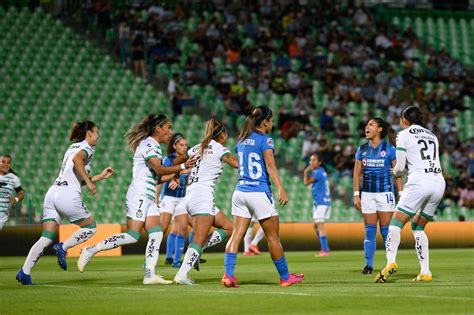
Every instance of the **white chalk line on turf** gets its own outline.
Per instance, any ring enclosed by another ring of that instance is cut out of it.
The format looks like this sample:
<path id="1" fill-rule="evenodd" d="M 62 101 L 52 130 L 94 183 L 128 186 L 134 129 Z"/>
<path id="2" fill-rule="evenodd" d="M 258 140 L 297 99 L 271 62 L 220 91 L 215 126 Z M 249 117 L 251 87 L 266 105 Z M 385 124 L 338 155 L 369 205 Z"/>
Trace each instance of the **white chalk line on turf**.
<path id="1" fill-rule="evenodd" d="M 293 296 L 316 297 L 327 297 L 328 295 L 342 297 L 352 297 L 355 295 L 347 294 L 321 294 L 313 293 L 291 292 L 278 292 L 274 291 L 270 292 L 266 291 L 251 291 L 239 289 L 211 290 L 193 288 L 187 293 L 198 293 L 231 294 L 274 295 Z M 162 289 L 140 288 L 126 287 L 98 286 L 90 287 L 76 286 L 54 285 L 45 284 L 37 286 L 42 286 L 56 288 L 64 288 L 71 289 L 88 288 L 86 289 L 94 288 L 112 290 L 139 291 L 148 291 L 153 292 L 166 291 L 166 287 L 164 285 Z M 464 297 L 450 297 L 440 296 L 418 295 L 395 295 L 391 294 L 391 297 L 407 298 L 426 299 L 448 300 L 469 301 L 474 301 L 474 298 Z M 377 295 L 371 294 L 370 297 L 378 297 L 385 298 L 387 295 Z"/>

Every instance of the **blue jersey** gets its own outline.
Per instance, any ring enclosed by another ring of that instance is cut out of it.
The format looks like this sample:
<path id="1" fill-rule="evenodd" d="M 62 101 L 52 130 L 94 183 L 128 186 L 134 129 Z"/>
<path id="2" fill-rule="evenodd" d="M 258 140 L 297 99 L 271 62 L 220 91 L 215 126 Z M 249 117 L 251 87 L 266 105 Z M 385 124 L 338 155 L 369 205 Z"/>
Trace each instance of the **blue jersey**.
<path id="1" fill-rule="evenodd" d="M 165 182 L 162 189 L 160 197 L 161 198 L 165 195 L 174 197 L 181 198 L 185 196 L 186 188 L 186 182 L 188 174 L 181 174 L 180 177 L 180 187 L 176 188 L 175 190 L 171 190 L 169 187 L 169 182 Z M 174 166 L 173 161 L 176 157 L 176 153 L 172 153 L 164 158 L 163 161 L 163 166 L 169 167 L 170 166 Z"/>
<path id="2" fill-rule="evenodd" d="M 273 139 L 265 134 L 257 132 L 253 132 L 247 139 L 237 144 L 236 150 L 239 162 L 239 180 L 236 187 L 236 190 L 246 192 L 262 192 L 271 193 L 269 177 L 266 167 L 263 153 L 267 150 L 273 150 L 274 148 Z"/>
<path id="3" fill-rule="evenodd" d="M 355 158 L 362 162 L 362 170 L 363 176 L 362 191 L 367 192 L 394 192 L 394 188 L 391 170 L 391 162 L 396 160 L 396 152 L 395 148 L 384 140 L 382 140 L 380 144 L 374 149 L 369 143 L 362 145 L 358 148 Z"/>
<path id="4" fill-rule="evenodd" d="M 319 167 L 311 173 L 310 177 L 316 179 L 312 184 L 312 192 L 314 200 L 314 205 L 316 206 L 321 205 L 325 205 L 329 206 L 331 204 L 330 197 L 330 192 L 329 183 L 326 172 L 323 167 Z"/>

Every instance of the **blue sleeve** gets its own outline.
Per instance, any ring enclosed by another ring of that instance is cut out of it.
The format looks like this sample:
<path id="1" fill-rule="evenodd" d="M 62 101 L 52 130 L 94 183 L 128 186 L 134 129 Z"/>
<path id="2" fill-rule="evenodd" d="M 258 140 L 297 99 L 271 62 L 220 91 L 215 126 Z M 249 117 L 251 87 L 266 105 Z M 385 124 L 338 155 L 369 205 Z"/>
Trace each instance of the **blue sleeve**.
<path id="1" fill-rule="evenodd" d="M 396 150 L 391 144 L 389 148 L 389 152 L 388 156 L 390 161 L 392 161 L 396 160 Z"/>
<path id="2" fill-rule="evenodd" d="M 274 143 L 272 138 L 271 137 L 267 137 L 264 141 L 262 141 L 261 147 L 263 152 L 269 149 L 274 150 Z"/>
<path id="3" fill-rule="evenodd" d="M 359 146 L 356 153 L 355 158 L 360 161 L 361 159 L 362 161 L 362 157 L 361 146 Z"/>
<path id="4" fill-rule="evenodd" d="M 312 172 L 311 174 L 311 178 L 313 178 L 317 181 L 318 181 L 322 178 L 321 177 L 319 169 L 320 171 L 319 167 L 318 169 Z"/>
<path id="5" fill-rule="evenodd" d="M 167 167 L 172 166 L 173 166 L 173 163 L 171 158 L 169 157 L 171 156 L 166 156 L 163 161 L 163 166 Z"/>

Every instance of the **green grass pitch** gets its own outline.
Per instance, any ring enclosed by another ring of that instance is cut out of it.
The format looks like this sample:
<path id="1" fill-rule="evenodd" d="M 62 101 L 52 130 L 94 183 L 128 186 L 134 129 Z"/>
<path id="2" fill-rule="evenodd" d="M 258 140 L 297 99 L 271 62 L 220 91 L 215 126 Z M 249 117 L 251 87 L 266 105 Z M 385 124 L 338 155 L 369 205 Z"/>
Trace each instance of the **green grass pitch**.
<path id="1" fill-rule="evenodd" d="M 67 272 L 60 270 L 53 255 L 42 257 L 31 274 L 35 286 L 22 286 L 14 279 L 25 257 L 0 257 L 0 314 L 23 314 L 28 313 L 41 314 L 64 313 L 89 314 L 106 313 L 203 314 L 226 313 L 241 314 L 285 313 L 289 314 L 318 313 L 360 314 L 417 313 L 435 314 L 474 313 L 474 251 L 470 249 L 431 249 L 431 265 L 434 281 L 430 283 L 412 283 L 411 279 L 417 274 L 419 267 L 414 250 L 400 250 L 398 261 L 399 271 L 386 284 L 373 284 L 374 275 L 362 275 L 363 251 L 333 251 L 330 257 L 314 257 L 314 252 L 286 252 L 290 271 L 305 273 L 305 283 L 287 288 L 280 288 L 276 271 L 267 253 L 257 257 L 238 256 L 236 273 L 241 287 L 237 289 L 225 289 L 219 284 L 223 271 L 223 253 L 205 253 L 203 257 L 209 260 L 203 265 L 200 272 L 192 271 L 190 275 L 199 285 L 191 287 L 173 285 L 165 286 L 161 285 L 145 286 L 141 283 L 143 275 L 143 256 L 135 255 L 109 258 L 95 257 L 82 275 L 76 269 L 76 258 L 68 258 L 69 268 Z M 163 265 L 164 258 L 162 254 L 157 271 L 168 279 L 173 279 L 176 269 Z M 377 272 L 384 264 L 383 251 L 379 250 L 375 258 Z"/>

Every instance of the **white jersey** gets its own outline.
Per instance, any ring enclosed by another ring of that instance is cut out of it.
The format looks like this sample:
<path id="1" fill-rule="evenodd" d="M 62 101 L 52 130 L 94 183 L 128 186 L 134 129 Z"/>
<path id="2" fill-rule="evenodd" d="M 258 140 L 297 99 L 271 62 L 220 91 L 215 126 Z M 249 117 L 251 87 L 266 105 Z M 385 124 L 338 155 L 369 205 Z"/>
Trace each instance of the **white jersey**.
<path id="1" fill-rule="evenodd" d="M 153 158 L 163 159 L 161 147 L 159 143 L 151 137 L 148 137 L 141 141 L 136 150 L 133 157 L 133 168 L 132 181 L 129 187 L 127 195 L 131 194 L 136 195 L 145 196 L 154 201 L 156 197 L 157 174 L 147 165 L 147 161 Z"/>
<path id="2" fill-rule="evenodd" d="M 87 173 L 90 174 L 91 168 L 91 164 L 94 153 L 94 149 L 90 146 L 88 142 L 84 140 L 83 142 L 74 143 L 69 147 L 64 156 L 62 166 L 59 175 L 56 180 L 55 185 L 57 186 L 75 190 L 80 191 L 82 186 L 83 178 L 79 174 L 74 167 L 73 159 L 77 152 L 82 150 L 86 153 L 87 159 L 83 162 Z"/>
<path id="3" fill-rule="evenodd" d="M 397 137 L 397 150 L 405 151 L 406 155 L 409 181 L 415 181 L 419 178 L 444 181 L 439 156 L 439 145 L 437 137 L 429 130 L 418 125 L 411 125 L 410 127 L 400 132 Z"/>
<path id="4" fill-rule="evenodd" d="M 19 179 L 14 173 L 9 173 L 5 175 L 0 175 L 0 214 L 2 213 L 8 215 L 10 207 L 10 197 L 13 196 L 15 189 L 21 187 L 21 183 Z"/>
<path id="5" fill-rule="evenodd" d="M 197 160 L 188 177 L 187 193 L 197 189 L 204 189 L 207 191 L 213 191 L 217 180 L 220 176 L 222 172 L 223 166 L 222 160 L 225 155 L 230 154 L 230 151 L 219 143 L 213 140 L 211 141 L 206 149 L 204 157 L 200 157 L 200 144 L 197 145 L 188 150 L 188 156 L 197 155 Z"/>

